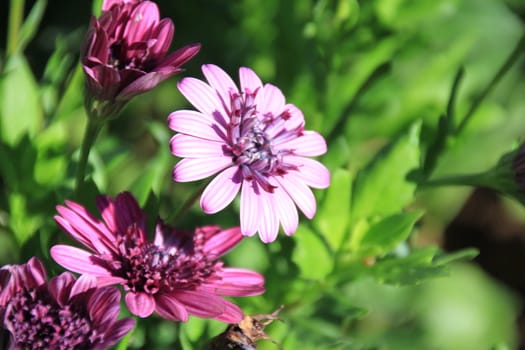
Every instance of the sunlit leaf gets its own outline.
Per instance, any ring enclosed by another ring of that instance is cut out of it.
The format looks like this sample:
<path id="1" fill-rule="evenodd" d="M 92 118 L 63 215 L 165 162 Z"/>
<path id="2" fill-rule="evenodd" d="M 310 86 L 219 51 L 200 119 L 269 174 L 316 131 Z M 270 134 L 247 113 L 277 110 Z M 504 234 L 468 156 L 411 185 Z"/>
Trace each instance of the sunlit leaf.
<path id="1" fill-rule="evenodd" d="M 292 260 L 300 267 L 301 277 L 311 279 L 323 279 L 332 269 L 333 263 L 333 259 L 323 241 L 313 232 L 305 226 L 300 225 L 293 237 L 297 244 L 292 254 Z"/>
<path id="2" fill-rule="evenodd" d="M 370 226 L 368 230 L 361 239 L 359 250 L 359 254 L 364 256 L 367 255 L 373 256 L 385 254 L 396 247 L 400 243 L 407 239 L 411 233 L 415 224 L 422 214 L 422 211 L 416 211 L 414 212 L 397 214 L 389 216 Z"/>
<path id="3" fill-rule="evenodd" d="M 14 55 L 9 58 L 5 68 L 4 75 L 0 76 L 0 135 L 8 144 L 13 145 L 19 141 L 23 134 L 27 133 L 33 137 L 37 131 L 41 127 L 43 115 L 38 93 L 38 87 L 30 68 L 25 58 L 20 55 Z"/>
<path id="4" fill-rule="evenodd" d="M 415 189 L 415 185 L 407 181 L 406 176 L 410 171 L 418 166 L 419 162 L 419 125 L 415 124 L 409 130 L 407 134 L 403 135 L 392 144 L 381 152 L 377 156 L 369 166 L 359 173 L 356 181 L 352 212 L 352 221 L 362 218 L 391 215 L 397 213 L 412 201 Z"/>
<path id="5" fill-rule="evenodd" d="M 323 200 L 320 204 L 318 212 L 313 223 L 330 244 L 333 250 L 337 250 L 341 244 L 344 237 L 348 230 L 348 224 L 350 216 L 351 189 L 352 185 L 352 176 L 348 171 L 341 169 L 337 169 L 332 173 L 331 184 L 327 191 Z"/>

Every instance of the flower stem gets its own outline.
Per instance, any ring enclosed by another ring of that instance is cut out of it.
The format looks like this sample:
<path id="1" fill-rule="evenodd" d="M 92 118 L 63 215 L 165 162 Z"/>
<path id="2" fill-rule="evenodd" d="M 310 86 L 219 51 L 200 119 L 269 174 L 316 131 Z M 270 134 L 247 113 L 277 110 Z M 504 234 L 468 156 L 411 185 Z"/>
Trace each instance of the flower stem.
<path id="1" fill-rule="evenodd" d="M 92 118 L 88 118 L 88 122 L 86 127 L 84 136 L 80 152 L 80 157 L 77 169 L 76 175 L 75 194 L 78 196 L 83 185 L 90 151 L 104 123 L 99 120 Z"/>
<path id="2" fill-rule="evenodd" d="M 429 180 L 419 183 L 420 188 L 426 188 L 442 186 L 475 186 L 486 187 L 490 185 L 490 177 L 487 172 L 482 173 L 471 174 L 450 176 Z"/>
<path id="3" fill-rule="evenodd" d="M 194 194 L 189 197 L 188 198 L 178 210 L 173 213 L 167 220 L 168 224 L 174 225 L 182 218 L 193 205 L 195 203 L 202 193 L 207 185 L 207 183 L 205 183 L 199 187 L 194 193 Z"/>
<path id="4" fill-rule="evenodd" d="M 8 24 L 7 45 L 7 56 L 10 56 L 15 53 L 17 48 L 19 39 L 19 35 L 23 17 L 25 4 L 25 0 L 10 0 L 10 7 Z"/>
<path id="5" fill-rule="evenodd" d="M 501 79 L 509 70 L 517 60 L 521 54 L 525 49 L 525 35 L 524 33 L 515 48 L 497 72 L 490 82 L 485 88 L 474 100 L 469 110 L 465 116 L 462 120 L 455 132 L 456 135 L 461 133 L 465 127 L 471 119 L 473 115 L 480 105 L 485 98 L 497 84 Z"/>

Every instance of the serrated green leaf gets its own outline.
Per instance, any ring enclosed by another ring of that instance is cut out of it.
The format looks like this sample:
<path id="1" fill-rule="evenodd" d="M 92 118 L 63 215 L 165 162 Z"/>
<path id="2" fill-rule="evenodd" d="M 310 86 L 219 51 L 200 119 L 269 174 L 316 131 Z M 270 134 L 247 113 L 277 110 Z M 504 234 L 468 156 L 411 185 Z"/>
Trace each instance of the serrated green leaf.
<path id="1" fill-rule="evenodd" d="M 324 200 L 319 204 L 319 210 L 313 223 L 320 233 L 321 232 L 334 251 L 339 248 L 348 230 L 348 224 L 350 216 L 351 189 L 352 185 L 352 175 L 347 170 L 341 169 L 337 169 L 332 173 L 331 184 L 326 192 Z"/>
<path id="2" fill-rule="evenodd" d="M 8 144 L 13 145 L 17 143 L 23 135 L 27 133 L 33 137 L 42 124 L 43 115 L 40 103 L 37 84 L 29 66 L 25 58 L 21 55 L 13 55 L 9 59 L 6 65 L 4 75 L 0 81 L 0 135 Z"/>
<path id="3" fill-rule="evenodd" d="M 359 173 L 356 180 L 352 211 L 352 223 L 361 218 L 390 215 L 400 211 L 413 200 L 415 185 L 406 180 L 406 175 L 413 169 L 418 167 L 420 155 L 419 146 L 419 124 L 414 124 L 407 134 L 403 135 L 381 152 L 377 156 L 369 166 Z"/>
<path id="4" fill-rule="evenodd" d="M 370 226 L 369 230 L 365 234 L 361 240 L 358 253 L 362 256 L 373 256 L 384 255 L 393 249 L 399 244 L 407 239 L 411 233 L 415 224 L 424 212 L 421 211 L 397 214 L 389 216 Z"/>
<path id="5" fill-rule="evenodd" d="M 477 255 L 477 250 L 473 249 L 467 249 L 449 254 L 440 251 L 434 247 L 428 247 L 416 250 L 406 257 L 390 257 L 384 260 L 378 261 L 372 268 L 372 273 L 379 282 L 388 284 L 399 285 L 411 285 L 418 284 L 428 279 L 445 276 L 449 274 L 448 264 L 461 259 L 470 259 Z"/>
<path id="6" fill-rule="evenodd" d="M 437 264 L 433 263 L 434 257 L 439 249 L 432 247 L 428 247 L 413 251 L 410 255 L 401 258 L 395 257 L 390 257 L 386 259 L 378 261 L 371 269 L 374 276 L 381 283 L 396 285 L 413 285 L 418 284 L 428 279 L 445 276 L 449 273 L 447 267 L 441 264 Z"/>
<path id="7" fill-rule="evenodd" d="M 301 277 L 309 279 L 322 279 L 330 273 L 333 267 L 333 261 L 332 257 L 323 241 L 313 232 L 301 224 L 293 237 L 297 244 L 292 254 L 292 260 L 299 266 L 301 273 Z"/>

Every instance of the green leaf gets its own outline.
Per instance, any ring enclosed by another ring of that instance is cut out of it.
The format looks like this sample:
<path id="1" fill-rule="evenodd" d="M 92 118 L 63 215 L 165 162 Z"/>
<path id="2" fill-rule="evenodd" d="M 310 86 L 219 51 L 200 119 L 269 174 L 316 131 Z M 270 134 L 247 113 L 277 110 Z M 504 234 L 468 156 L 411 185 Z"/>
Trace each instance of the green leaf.
<path id="1" fill-rule="evenodd" d="M 29 66 L 25 58 L 21 55 L 13 55 L 9 59 L 6 65 L 4 75 L 0 79 L 0 135 L 8 144 L 12 145 L 16 144 L 25 133 L 34 136 L 41 126 L 43 117 L 42 108 L 40 104 L 37 84 Z"/>
<path id="2" fill-rule="evenodd" d="M 69 50 L 66 39 L 63 37 L 58 37 L 55 41 L 55 50 L 47 62 L 42 79 L 43 83 L 41 87 L 42 100 L 42 104 L 45 111 L 46 115 L 53 115 L 58 105 L 59 99 L 63 97 L 63 90 L 65 87 L 66 80 L 72 75 L 75 63 L 74 56 Z"/>
<path id="3" fill-rule="evenodd" d="M 38 215 L 31 215 L 30 213 L 28 200 L 22 193 L 11 193 L 9 196 L 9 225 L 19 245 L 22 246 L 33 234 L 43 222 L 43 218 Z"/>
<path id="4" fill-rule="evenodd" d="M 406 134 L 401 136 L 398 140 L 381 151 L 369 166 L 359 173 L 356 180 L 352 211 L 352 223 L 361 218 L 390 215 L 398 212 L 413 200 L 415 185 L 406 180 L 406 175 L 413 169 L 418 167 L 420 154 L 419 147 L 419 131 L 420 127 L 419 123 L 413 125 Z"/>
<path id="5" fill-rule="evenodd" d="M 337 250 L 340 246 L 348 230 L 348 225 L 350 214 L 351 191 L 352 183 L 352 176 L 349 171 L 342 169 L 337 169 L 332 173 L 331 184 L 326 192 L 324 200 L 320 203 L 318 212 L 313 223 L 319 232 L 321 232 L 333 250 Z"/>
<path id="6" fill-rule="evenodd" d="M 362 256 L 373 256 L 384 255 L 393 249 L 399 244 L 407 239 L 411 233 L 416 222 L 422 216 L 423 212 L 421 211 L 417 211 L 413 212 L 397 214 L 387 217 L 376 223 L 370 226 L 369 230 L 365 234 L 360 242 L 359 253 Z"/>
<path id="7" fill-rule="evenodd" d="M 22 52 L 38 31 L 45 9 L 47 5 L 47 0 L 38 0 L 34 5 L 31 10 L 29 14 L 26 18 L 20 29 L 19 38 L 17 48 L 17 52 Z"/>
<path id="8" fill-rule="evenodd" d="M 434 265 L 432 262 L 434 257 L 437 252 L 437 248 L 429 247 L 413 251 L 410 255 L 401 258 L 395 257 L 390 257 L 384 260 L 377 262 L 372 268 L 373 275 L 381 283 L 396 285 L 411 285 L 418 284 L 427 279 L 432 278 L 445 276 L 449 273 L 444 265 Z"/>
<path id="9" fill-rule="evenodd" d="M 441 252 L 437 247 L 427 247 L 412 251 L 410 255 L 403 257 L 390 257 L 379 261 L 371 268 L 373 276 L 381 283 L 396 285 L 411 285 L 418 284 L 428 279 L 446 276 L 449 274 L 448 264 L 461 259 L 469 259 L 477 255 L 476 249 L 467 249 L 449 254 Z"/>
<path id="10" fill-rule="evenodd" d="M 297 244 L 292 254 L 292 260 L 300 267 L 300 276 L 309 279 L 322 279 L 331 272 L 333 265 L 332 257 L 323 241 L 312 231 L 301 224 L 293 237 Z"/>

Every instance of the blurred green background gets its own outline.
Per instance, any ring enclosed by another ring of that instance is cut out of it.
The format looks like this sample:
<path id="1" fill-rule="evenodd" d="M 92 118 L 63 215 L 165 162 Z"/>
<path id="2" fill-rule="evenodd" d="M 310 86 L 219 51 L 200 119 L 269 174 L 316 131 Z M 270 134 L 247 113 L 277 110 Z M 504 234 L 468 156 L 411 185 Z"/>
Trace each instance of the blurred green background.
<path id="1" fill-rule="evenodd" d="M 162 16 L 173 18 L 176 28 L 174 48 L 193 42 L 202 42 L 201 53 L 185 67 L 187 71 L 130 102 L 121 117 L 109 123 L 90 157 L 94 181 L 101 192 L 112 195 L 129 189 L 144 203 L 151 187 L 160 198 L 160 214 L 166 218 L 182 205 L 201 184 L 175 184 L 170 177 L 170 170 L 177 160 L 167 151 L 171 131 L 166 128 L 166 117 L 172 110 L 189 107 L 175 86 L 181 76 L 201 77 L 200 64 L 215 63 L 235 77 L 239 66 L 251 66 L 263 80 L 279 86 L 289 101 L 303 109 L 308 127 L 325 135 L 330 149 L 322 160 L 332 170 L 342 168 L 353 174 L 364 168 L 379 150 L 416 122 L 421 129 L 421 147 L 435 134 L 438 117 L 445 112 L 452 83 L 460 66 L 466 70 L 457 98 L 457 115 L 463 115 L 513 49 L 524 32 L 525 2 L 520 0 L 294 0 L 210 0 L 178 1 L 158 0 Z M 239 300 L 247 313 L 269 313 L 284 303 L 283 323 L 276 322 L 267 328 L 269 335 L 287 349 L 519 349 L 525 327 L 519 323 L 525 289 L 525 210 L 513 200 L 482 192 L 472 197 L 472 188 L 462 187 L 419 189 L 407 207 L 424 209 L 425 213 L 407 244 L 411 247 L 434 245 L 452 249 L 476 246 L 481 252 L 475 262 L 453 263 L 450 275 L 410 286 L 387 285 L 367 276 L 335 284 L 320 271 L 315 252 L 301 253 L 317 244 L 299 232 L 293 238 L 283 237 L 267 247 L 254 238 L 247 239 L 225 259 L 233 265 L 257 269 L 267 277 L 267 292 L 264 296 Z M 82 104 L 82 79 L 77 64 L 80 43 L 90 17 L 92 5 L 86 1 L 49 0 L 39 31 L 24 52 L 40 89 L 39 128 L 31 130 L 34 149 L 26 145 L 21 134 L 12 133 L 12 154 L 25 155 L 12 171 L 21 177 L 17 186 L 2 178 L 3 192 L 0 214 L 0 264 L 12 263 L 36 254 L 46 257 L 48 244 L 62 239 L 53 223 L 54 205 L 63 202 L 71 175 L 85 120 Z M 524 60 L 520 58 L 482 104 L 463 134 L 449 143 L 432 177 L 487 170 L 524 135 L 525 127 L 525 99 Z M 181 326 L 155 319 L 140 322 L 127 347 L 149 349 L 198 348 L 204 339 L 220 332 L 225 326 L 217 322 L 194 319 Z M 196 205 L 180 225 L 187 228 L 203 224 L 237 225 L 236 206 L 219 215 L 205 216 Z M 50 80 L 45 64 L 58 46 L 57 66 L 74 70 L 57 81 Z M 0 47 L 5 48 L 8 1 L 0 3 Z M 8 233 L 13 226 L 26 235 L 23 241 Z M 276 345 L 261 340 L 259 349 L 274 349 Z M 305 259 L 311 259 L 311 271 L 305 271 Z M 56 265 L 49 264 L 52 271 L 60 271 Z M 27 1 L 27 10 L 35 3 Z M 24 88 L 14 85 L 15 92 Z"/>

